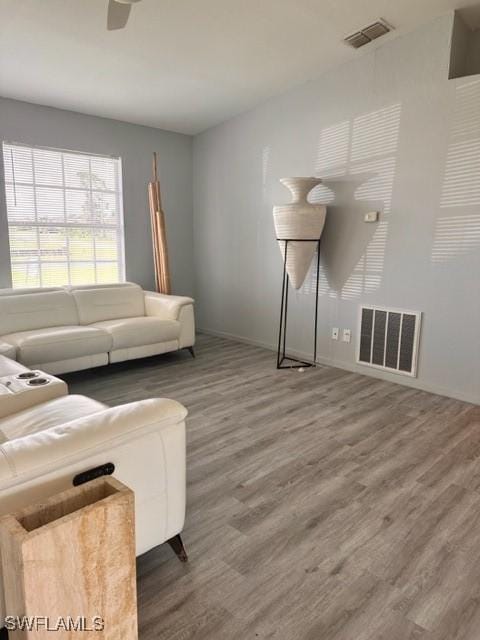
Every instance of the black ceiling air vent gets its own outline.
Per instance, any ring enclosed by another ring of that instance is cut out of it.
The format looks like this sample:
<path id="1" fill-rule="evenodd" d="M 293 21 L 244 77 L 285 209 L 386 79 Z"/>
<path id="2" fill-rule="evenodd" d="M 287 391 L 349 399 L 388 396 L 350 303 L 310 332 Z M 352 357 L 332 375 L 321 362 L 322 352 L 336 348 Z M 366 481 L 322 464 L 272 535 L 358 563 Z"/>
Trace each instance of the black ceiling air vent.
<path id="1" fill-rule="evenodd" d="M 347 44 L 357 49 L 382 36 L 391 31 L 392 27 L 384 20 L 381 19 L 346 37 L 344 40 Z"/>

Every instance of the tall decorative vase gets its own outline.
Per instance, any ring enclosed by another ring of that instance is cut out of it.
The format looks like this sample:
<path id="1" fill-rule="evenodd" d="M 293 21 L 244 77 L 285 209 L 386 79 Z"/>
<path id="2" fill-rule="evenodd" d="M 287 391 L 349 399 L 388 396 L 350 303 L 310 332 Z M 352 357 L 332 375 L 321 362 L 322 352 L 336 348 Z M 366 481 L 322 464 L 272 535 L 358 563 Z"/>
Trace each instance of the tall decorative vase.
<path id="1" fill-rule="evenodd" d="M 297 290 L 301 287 L 305 279 L 324 227 L 326 215 L 326 205 L 310 203 L 307 198 L 310 191 L 316 186 L 321 183 L 321 179 L 313 177 L 292 177 L 290 178 L 281 178 L 280 182 L 288 188 L 293 196 L 290 203 L 275 206 L 273 210 L 274 223 L 279 246 L 283 258 L 285 261 L 285 251 L 287 251 L 286 269 L 292 286 Z M 309 240 L 313 242 L 295 242 L 295 240 Z M 286 239 L 290 240 L 287 245 Z"/>

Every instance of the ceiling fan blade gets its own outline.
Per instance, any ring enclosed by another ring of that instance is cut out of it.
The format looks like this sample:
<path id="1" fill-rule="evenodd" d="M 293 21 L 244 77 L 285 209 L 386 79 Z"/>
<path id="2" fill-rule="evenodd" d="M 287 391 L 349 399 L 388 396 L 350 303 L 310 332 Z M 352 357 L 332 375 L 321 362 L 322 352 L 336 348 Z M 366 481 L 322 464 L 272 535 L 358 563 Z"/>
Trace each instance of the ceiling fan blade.
<path id="1" fill-rule="evenodd" d="M 107 18 L 107 30 L 114 30 L 121 29 L 125 27 L 130 13 L 131 8 L 131 4 L 126 4 L 118 2 L 115 0 L 109 0 Z"/>

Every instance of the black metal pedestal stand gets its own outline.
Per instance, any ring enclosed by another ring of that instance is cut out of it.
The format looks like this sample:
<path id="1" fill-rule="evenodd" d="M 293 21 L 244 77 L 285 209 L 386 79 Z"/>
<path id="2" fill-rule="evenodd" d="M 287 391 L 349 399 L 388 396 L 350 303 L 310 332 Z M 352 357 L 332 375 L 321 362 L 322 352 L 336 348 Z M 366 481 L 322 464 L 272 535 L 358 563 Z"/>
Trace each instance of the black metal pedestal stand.
<path id="1" fill-rule="evenodd" d="M 320 239 L 309 239 L 277 238 L 277 240 L 285 242 L 281 306 L 280 320 L 278 338 L 277 361 L 277 369 L 289 369 L 315 366 L 316 362 L 317 348 L 318 303 L 319 283 L 320 247 Z M 286 268 L 287 262 L 288 242 L 317 242 L 317 258 L 316 281 L 315 307 L 314 324 L 314 337 L 313 360 L 312 362 L 303 361 L 286 355 L 286 337 L 287 329 L 288 299 L 289 279 Z M 296 364 L 283 364 L 285 360 Z"/>

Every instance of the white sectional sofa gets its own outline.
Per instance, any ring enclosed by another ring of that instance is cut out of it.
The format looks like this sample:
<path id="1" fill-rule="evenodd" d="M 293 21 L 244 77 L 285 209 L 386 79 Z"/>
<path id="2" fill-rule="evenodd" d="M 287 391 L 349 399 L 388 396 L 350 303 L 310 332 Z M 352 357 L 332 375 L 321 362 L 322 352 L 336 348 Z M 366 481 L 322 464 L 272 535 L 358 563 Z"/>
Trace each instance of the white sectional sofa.
<path id="1" fill-rule="evenodd" d="M 71 487 L 76 475 L 109 463 L 114 465 L 114 476 L 129 486 L 135 492 L 136 550 L 140 554 L 164 542 L 168 541 L 182 560 L 186 559 L 179 534 L 183 527 L 185 515 L 186 474 L 185 469 L 185 427 L 186 409 L 176 401 L 167 399 L 150 399 L 110 408 L 88 397 L 77 395 L 65 395 L 65 388 L 57 398 L 35 404 L 15 413 L 8 414 L 9 396 L 4 387 L 5 394 L 0 392 L 0 406 L 3 416 L 0 420 L 0 515 L 15 512 L 27 505 L 42 501 L 48 497 Z M 0 376 L 14 376 L 27 370 L 24 366 L 0 355 Z M 0 576 L 0 629 L 4 618 L 5 610 Z"/>
<path id="2" fill-rule="evenodd" d="M 145 291 L 138 285 L 131 283 L 40 289 L 15 289 L 0 290 L 0 353 L 32 368 L 38 368 L 53 374 L 58 374 L 188 348 L 194 356 L 195 331 L 193 302 L 192 298 L 166 295 Z"/>

